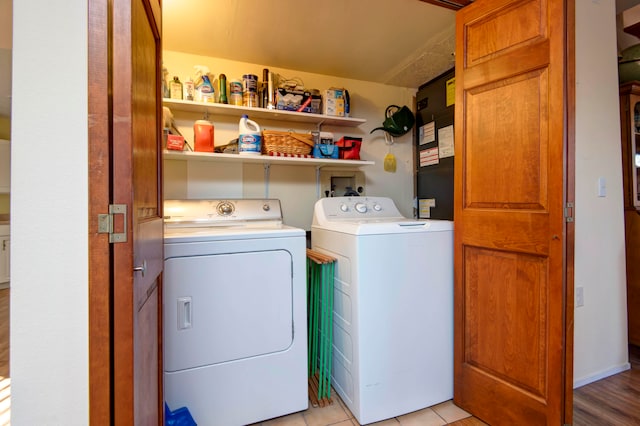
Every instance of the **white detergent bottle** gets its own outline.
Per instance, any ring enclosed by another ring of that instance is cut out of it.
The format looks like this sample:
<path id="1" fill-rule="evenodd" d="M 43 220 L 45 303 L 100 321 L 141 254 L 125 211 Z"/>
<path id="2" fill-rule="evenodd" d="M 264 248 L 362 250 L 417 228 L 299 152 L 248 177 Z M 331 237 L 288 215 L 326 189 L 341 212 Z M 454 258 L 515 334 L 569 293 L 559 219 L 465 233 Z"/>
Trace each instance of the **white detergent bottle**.
<path id="1" fill-rule="evenodd" d="M 248 115 L 243 115 L 239 123 L 239 137 L 238 142 L 239 148 L 238 150 L 239 154 L 257 155 L 261 155 L 261 142 L 262 138 L 261 133 L 261 129 L 257 123 L 248 119 Z"/>

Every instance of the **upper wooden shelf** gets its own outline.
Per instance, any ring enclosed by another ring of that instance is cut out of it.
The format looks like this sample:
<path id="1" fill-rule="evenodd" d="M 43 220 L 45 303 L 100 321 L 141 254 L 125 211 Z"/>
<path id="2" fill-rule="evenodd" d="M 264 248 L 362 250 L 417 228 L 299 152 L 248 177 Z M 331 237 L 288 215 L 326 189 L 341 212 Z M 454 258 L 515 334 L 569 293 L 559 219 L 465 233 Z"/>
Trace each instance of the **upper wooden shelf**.
<path id="1" fill-rule="evenodd" d="M 309 123 L 320 126 L 324 125 L 350 127 L 356 127 L 366 122 L 364 119 L 349 117 L 337 117 L 318 114 L 266 109 L 262 108 L 237 106 L 233 105 L 214 103 L 207 103 L 181 100 L 169 99 L 164 98 L 163 104 L 173 110 L 178 111 L 201 113 L 207 113 L 213 115 L 223 115 L 239 117 L 246 113 L 251 119 L 259 119 L 278 120 L 290 122 Z"/>

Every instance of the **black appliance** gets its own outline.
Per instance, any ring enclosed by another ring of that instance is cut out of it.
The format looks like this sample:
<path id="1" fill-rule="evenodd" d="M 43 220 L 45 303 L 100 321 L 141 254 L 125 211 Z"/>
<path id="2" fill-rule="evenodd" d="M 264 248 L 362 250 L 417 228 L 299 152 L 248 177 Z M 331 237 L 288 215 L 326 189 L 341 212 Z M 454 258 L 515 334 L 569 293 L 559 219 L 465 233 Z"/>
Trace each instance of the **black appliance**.
<path id="1" fill-rule="evenodd" d="M 454 156 L 447 156 L 446 152 L 452 153 L 452 147 L 455 101 L 455 70 L 451 69 L 419 87 L 417 95 L 416 132 L 416 187 L 418 203 L 418 218 L 424 218 L 453 220 L 454 174 Z M 445 134 L 451 136 L 445 140 L 440 140 Z M 428 131 L 424 138 L 422 129 Z"/>

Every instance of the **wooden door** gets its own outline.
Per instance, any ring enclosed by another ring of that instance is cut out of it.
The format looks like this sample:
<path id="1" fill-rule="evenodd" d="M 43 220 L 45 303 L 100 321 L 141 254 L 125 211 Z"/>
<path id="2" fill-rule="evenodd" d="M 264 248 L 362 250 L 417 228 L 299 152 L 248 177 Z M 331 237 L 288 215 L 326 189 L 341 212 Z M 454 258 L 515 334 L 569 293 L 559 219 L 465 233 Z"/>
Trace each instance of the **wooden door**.
<path id="1" fill-rule="evenodd" d="M 162 267 L 161 120 L 161 9 L 157 0 L 90 0 L 89 5 L 90 20 L 89 37 L 89 59 L 90 83 L 89 94 L 91 214 L 106 213 L 109 204 L 117 206 L 127 214 L 115 214 L 115 233 L 126 233 L 126 237 L 109 245 L 107 234 L 98 234 L 93 224 L 90 230 L 90 367 L 90 408 L 92 424 L 145 425 L 162 424 L 162 360 L 161 327 Z"/>
<path id="2" fill-rule="evenodd" d="M 564 0 L 477 0 L 457 13 L 456 35 L 455 218 L 455 313 L 454 402 L 491 425 L 558 425 L 571 421 L 570 389 L 566 400 L 565 379 L 572 380 L 571 362 L 565 364 L 565 352 L 572 315 L 565 307 L 572 283 L 566 281 L 566 224 L 564 215 L 567 129 L 566 86 L 566 13 Z"/>

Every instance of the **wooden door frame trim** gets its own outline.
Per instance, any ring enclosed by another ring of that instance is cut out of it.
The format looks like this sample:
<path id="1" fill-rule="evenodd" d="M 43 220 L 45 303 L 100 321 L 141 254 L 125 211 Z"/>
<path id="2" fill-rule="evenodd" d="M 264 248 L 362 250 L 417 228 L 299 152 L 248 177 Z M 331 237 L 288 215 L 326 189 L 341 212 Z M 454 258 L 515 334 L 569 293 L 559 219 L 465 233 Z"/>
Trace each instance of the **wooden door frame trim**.
<path id="1" fill-rule="evenodd" d="M 565 106 L 566 110 L 565 125 L 566 138 L 565 147 L 565 203 L 571 202 L 575 204 L 575 111 L 576 107 L 575 96 L 575 1 L 564 0 L 566 25 L 565 23 L 566 39 L 565 68 Z M 565 268 L 565 301 L 564 306 L 565 328 L 564 348 L 565 366 L 564 377 L 565 381 L 564 400 L 564 424 L 573 424 L 573 387 L 574 315 L 574 267 L 575 245 L 575 222 L 565 222 L 565 258 L 564 262 Z"/>
<path id="2" fill-rule="evenodd" d="M 108 0 L 89 0 L 88 57 L 88 73 L 89 77 L 88 98 L 88 138 L 89 222 L 88 235 L 89 257 L 89 287 L 88 291 L 89 321 L 89 425 L 111 424 L 112 406 L 112 368 L 111 345 L 112 334 L 111 325 L 111 277 L 112 263 L 111 249 L 107 234 L 98 234 L 97 214 L 107 213 L 110 200 L 110 155 L 111 127 L 110 123 L 111 109 L 109 98 L 110 79 L 108 69 L 110 54 L 109 28 L 111 23 Z"/>

